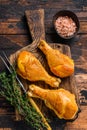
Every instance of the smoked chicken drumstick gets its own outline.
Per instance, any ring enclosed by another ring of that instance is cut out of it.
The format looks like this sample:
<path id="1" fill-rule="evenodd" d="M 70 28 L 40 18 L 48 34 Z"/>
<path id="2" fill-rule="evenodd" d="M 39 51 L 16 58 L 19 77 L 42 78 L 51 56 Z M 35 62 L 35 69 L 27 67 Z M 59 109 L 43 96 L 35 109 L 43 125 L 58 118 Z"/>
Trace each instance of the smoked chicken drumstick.
<path id="1" fill-rule="evenodd" d="M 69 92 L 69 91 L 62 88 L 54 90 L 44 89 L 39 87 L 35 85 L 30 85 L 29 88 L 28 95 L 31 97 L 36 97 L 41 99 L 44 100 L 45 104 L 46 104 L 46 106 L 53 110 L 57 116 L 61 119 L 63 119 L 61 118 L 65 119 L 69 120 L 74 118 L 78 111 L 78 107 L 75 100 L 75 95 Z"/>
<path id="2" fill-rule="evenodd" d="M 73 74 L 74 70 L 74 61 L 66 55 L 62 53 L 58 50 L 51 48 L 44 40 L 40 40 L 40 42 L 38 46 L 38 48 L 40 48 L 42 52 L 46 55 L 46 60 L 47 58 L 48 64 L 49 66 L 51 71 L 57 76 L 61 77 L 62 78 L 69 76 L 72 74 Z"/>
<path id="3" fill-rule="evenodd" d="M 29 80 L 30 81 L 43 81 L 50 85 L 50 86 L 54 87 L 58 87 L 61 81 L 60 79 L 49 75 L 48 73 L 44 68 L 38 59 L 31 53 L 27 51 L 23 51 L 19 53 L 17 61 L 17 73 L 22 77 L 25 79 Z"/>

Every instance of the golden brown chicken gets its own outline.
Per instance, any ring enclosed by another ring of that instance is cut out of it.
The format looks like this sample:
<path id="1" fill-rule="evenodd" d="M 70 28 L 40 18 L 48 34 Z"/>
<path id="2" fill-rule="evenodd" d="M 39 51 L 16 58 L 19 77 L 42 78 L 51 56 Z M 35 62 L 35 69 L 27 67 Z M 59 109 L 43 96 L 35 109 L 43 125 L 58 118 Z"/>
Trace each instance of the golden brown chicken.
<path id="1" fill-rule="evenodd" d="M 62 88 L 55 90 L 43 89 L 35 85 L 30 85 L 29 88 L 28 95 L 32 97 L 34 97 L 41 98 L 43 101 L 44 99 L 44 101 L 47 106 L 48 107 L 54 111 L 57 116 L 61 119 L 63 118 L 64 119 L 69 119 L 69 120 L 74 118 L 76 114 L 78 111 L 78 107 L 75 100 L 75 95 L 70 93 L 69 91 Z"/>
<path id="2" fill-rule="evenodd" d="M 58 50 L 52 48 L 43 40 L 41 40 L 38 47 L 39 47 L 46 56 L 48 63 L 49 66 L 51 71 L 57 76 L 61 77 L 61 78 L 69 76 L 72 74 L 73 74 L 74 70 L 74 64 L 73 60 L 64 54 L 63 54 Z"/>
<path id="3" fill-rule="evenodd" d="M 30 81 L 44 81 L 48 84 L 53 87 L 58 87 L 61 81 L 60 79 L 49 75 L 43 67 L 37 58 L 31 53 L 27 51 L 23 51 L 19 53 L 17 61 L 17 73 L 22 77 L 25 79 L 29 80 Z"/>

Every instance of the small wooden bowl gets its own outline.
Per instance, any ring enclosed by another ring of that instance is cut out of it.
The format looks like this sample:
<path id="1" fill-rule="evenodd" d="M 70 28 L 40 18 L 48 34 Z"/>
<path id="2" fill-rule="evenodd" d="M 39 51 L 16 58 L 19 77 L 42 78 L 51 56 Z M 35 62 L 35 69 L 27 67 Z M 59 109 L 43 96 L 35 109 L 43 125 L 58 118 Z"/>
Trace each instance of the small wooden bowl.
<path id="1" fill-rule="evenodd" d="M 61 38 L 66 39 L 70 39 L 76 36 L 79 30 L 80 26 L 80 24 L 78 18 L 75 13 L 71 12 L 73 11 L 66 10 L 62 10 L 58 12 L 53 16 L 53 21 L 54 27 L 57 33 Z M 76 25 L 76 29 L 75 33 L 72 34 L 74 35 L 66 36 L 62 36 L 58 31 L 56 28 L 55 24 L 56 20 L 60 17 L 65 17 L 63 16 L 67 16 L 73 20 L 73 21 Z"/>

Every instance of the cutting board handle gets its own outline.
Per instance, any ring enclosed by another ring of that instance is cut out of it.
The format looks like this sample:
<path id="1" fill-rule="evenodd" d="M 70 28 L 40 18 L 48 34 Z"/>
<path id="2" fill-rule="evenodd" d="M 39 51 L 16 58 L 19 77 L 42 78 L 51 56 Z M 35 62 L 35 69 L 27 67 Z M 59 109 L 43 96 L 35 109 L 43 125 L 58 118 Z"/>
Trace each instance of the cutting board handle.
<path id="1" fill-rule="evenodd" d="M 26 15 L 28 25 L 32 38 L 33 41 L 39 38 L 42 39 L 46 40 L 45 39 L 45 33 L 44 20 L 44 9 L 39 9 L 37 10 L 29 10 L 25 11 L 25 15 Z"/>

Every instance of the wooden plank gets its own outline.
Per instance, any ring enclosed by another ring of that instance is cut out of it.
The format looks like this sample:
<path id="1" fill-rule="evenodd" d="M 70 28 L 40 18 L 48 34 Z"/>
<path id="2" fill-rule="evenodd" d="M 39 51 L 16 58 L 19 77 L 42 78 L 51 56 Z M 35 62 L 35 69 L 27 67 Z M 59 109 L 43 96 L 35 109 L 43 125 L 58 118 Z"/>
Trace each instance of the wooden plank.
<path id="1" fill-rule="evenodd" d="M 8 49 L 8 47 L 10 51 L 10 47 L 11 48 L 14 47 L 12 48 L 17 48 L 18 45 L 20 48 L 28 45 L 32 42 L 31 37 L 28 35 L 0 35 L 0 49 Z"/>
<path id="2" fill-rule="evenodd" d="M 26 27 L 23 26 L 25 26 L 22 21 L 21 25 L 20 22 L 15 22 L 9 23 L 11 22 L 6 23 L 4 22 L 0 22 L 1 32 L 1 34 L 26 34 L 27 32 L 27 31 Z"/>
<path id="3" fill-rule="evenodd" d="M 26 13 L 23 12 L 21 17 L 13 16 L 12 16 L 5 18 L 5 16 L 0 18 L 0 22 L 18 22 L 23 21 L 24 23 L 25 18 L 24 14 Z M 59 9 L 52 8 L 51 10 L 49 9 L 45 9 L 45 20 L 47 21 L 51 21 L 53 17 L 59 10 Z M 87 15 L 86 11 L 78 10 L 74 10 L 75 15 L 76 14 L 80 21 L 87 21 Z M 29 10 L 30 10 L 30 9 L 29 8 Z M 26 11 L 26 10 L 25 9 L 25 11 Z M 8 13 L 8 15 L 9 15 L 9 14 Z"/>
<path id="4" fill-rule="evenodd" d="M 46 35 L 45 37 L 47 42 L 51 43 L 55 42 L 53 43 L 57 43 L 57 42 L 65 44 L 70 46 L 71 52 L 73 55 L 79 55 L 79 51 L 84 50 L 82 51 L 86 51 L 87 49 L 87 34 L 83 35 L 81 34 L 77 35 L 74 39 L 70 40 L 63 40 L 58 37 L 57 36 L 55 33 L 53 34 L 46 34 Z M 32 44 L 32 39 L 30 35 L 31 34 L 21 35 L 23 34 L 17 35 L 13 35 L 9 34 L 11 35 L 0 35 L 0 48 L 3 49 L 8 49 L 8 45 L 9 45 L 9 49 L 13 47 L 10 45 L 14 45 L 14 49 L 16 45 L 17 45 L 21 47 L 23 47 L 29 45 L 31 42 Z M 77 51 L 74 51 L 75 50 Z"/>
<path id="5" fill-rule="evenodd" d="M 85 74 L 80 73 L 75 76 L 76 77 L 76 81 L 78 84 L 77 85 L 78 89 L 79 99 L 81 105 L 86 105 L 87 107 L 87 73 Z"/>
<path id="6" fill-rule="evenodd" d="M 75 38 L 69 41 L 64 41 L 56 37 L 55 34 L 46 34 L 46 38 L 47 42 L 51 43 L 53 42 L 57 43 L 59 41 L 60 44 L 61 42 L 65 44 L 70 46 L 71 51 L 72 55 L 78 55 L 78 57 L 80 53 L 81 55 L 83 50 L 86 56 L 87 45 L 86 43 L 87 39 L 87 35 L 79 35 L 75 37 Z M 23 47 L 29 45 L 32 41 L 30 36 L 28 35 L 0 35 L 0 44 L 1 42 L 0 47 L 2 49 L 8 49 L 8 45 L 9 45 L 9 49 L 12 48 L 13 45 L 15 49 L 16 45 L 21 46 L 19 47 Z"/>
<path id="7" fill-rule="evenodd" d="M 46 4 L 46 6 L 49 6 L 47 3 L 52 4 L 51 7 L 53 6 L 54 7 L 53 5 L 55 5 L 57 8 L 57 3 L 59 3 L 61 5 L 66 5 L 67 3 L 71 6 L 72 5 L 74 5 L 74 3 L 69 0 L 66 0 L 66 2 L 63 1 L 63 4 L 60 0 L 59 2 L 56 0 L 55 1 L 51 0 L 50 3 L 46 0 L 36 2 L 38 1 L 36 0 L 30 0 L 28 1 L 22 0 L 18 2 L 14 1 L 6 0 L 1 0 L 1 2 L 0 3 L 6 5 L 11 4 L 15 4 L 15 3 L 23 6 L 27 6 L 25 5 L 30 6 L 31 4 L 31 6 L 38 3 L 38 5 L 42 5 Z M 83 4 L 83 1 L 78 1 L 80 2 L 76 1 L 75 4 L 79 4 Z"/>
<path id="8" fill-rule="evenodd" d="M 14 108 L 9 104 L 10 103 L 6 101 L 4 97 L 3 99 L 1 96 L 0 101 L 0 116 L 3 115 L 13 115 L 14 113 Z"/>
<path id="9" fill-rule="evenodd" d="M 14 115 L 15 113 L 12 108 L 8 108 L 10 107 L 6 108 L 6 107 L 1 109 L 0 107 L 0 116 L 5 115 Z"/>
<path id="10" fill-rule="evenodd" d="M 23 21 L 20 21 L 16 19 L 16 21 L 12 22 L 14 21 L 9 21 L 11 20 L 10 18 L 8 23 L 8 21 L 2 22 L 0 22 L 0 34 L 29 34 L 28 28 L 26 24 L 26 19 L 23 23 Z M 56 33 L 53 26 L 52 21 L 53 20 L 45 20 L 45 29 L 47 34 L 51 34 Z M 86 25 L 87 21 L 80 21 L 80 28 L 79 33 L 83 33 L 81 34 L 87 33 L 87 26 Z"/>
<path id="11" fill-rule="evenodd" d="M 35 9 L 42 8 L 48 10 L 48 11 L 54 8 L 54 6 L 56 10 L 61 10 L 61 8 L 64 9 L 77 10 L 81 10 L 83 9 L 83 5 L 86 6 L 86 2 L 85 5 L 83 1 L 77 1 L 73 2 L 70 0 L 65 1 L 67 2 L 63 1 L 64 2 L 59 1 L 51 2 L 53 1 L 48 2 L 50 1 L 40 1 L 34 0 L 36 1 L 32 0 L 34 1 L 23 1 L 25 0 L 21 1 L 16 2 L 18 1 L 11 1 L 5 2 L 1 0 L 1 2 L 0 2 L 2 6 L 1 7 L 0 11 L 1 13 L 0 18 L 16 17 L 21 17 L 24 13 L 25 10 L 32 9 L 30 10 L 37 8 Z M 78 7 L 79 5 L 79 9 Z"/>
<path id="12" fill-rule="evenodd" d="M 3 128 L 3 130 L 13 130 L 10 128 Z"/>
<path id="13" fill-rule="evenodd" d="M 65 130 L 87 130 L 87 119 L 86 115 L 87 111 L 87 106 L 81 106 L 81 113 L 79 113 L 79 118 L 77 118 L 74 122 L 70 123 L 68 122 L 66 127 Z"/>

